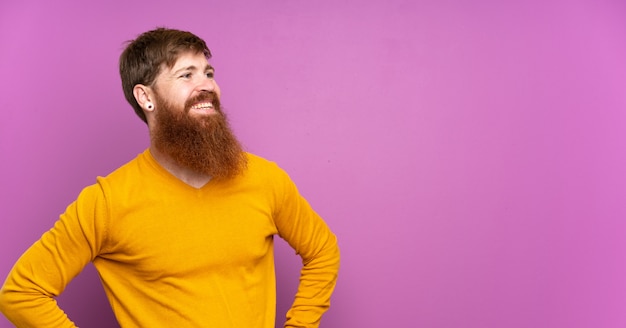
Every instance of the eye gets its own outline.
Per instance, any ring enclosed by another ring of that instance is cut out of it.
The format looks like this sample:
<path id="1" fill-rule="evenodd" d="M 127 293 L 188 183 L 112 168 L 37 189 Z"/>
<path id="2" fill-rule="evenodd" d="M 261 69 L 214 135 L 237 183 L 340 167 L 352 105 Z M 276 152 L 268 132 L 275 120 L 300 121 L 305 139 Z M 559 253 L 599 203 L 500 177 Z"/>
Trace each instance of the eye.
<path id="1" fill-rule="evenodd" d="M 192 74 L 190 73 L 186 73 L 184 74 L 179 77 L 184 78 L 188 79 L 191 78 Z"/>
<path id="2" fill-rule="evenodd" d="M 210 71 L 206 73 L 206 76 L 211 79 L 215 78 L 214 77 L 214 72 L 212 71 Z"/>

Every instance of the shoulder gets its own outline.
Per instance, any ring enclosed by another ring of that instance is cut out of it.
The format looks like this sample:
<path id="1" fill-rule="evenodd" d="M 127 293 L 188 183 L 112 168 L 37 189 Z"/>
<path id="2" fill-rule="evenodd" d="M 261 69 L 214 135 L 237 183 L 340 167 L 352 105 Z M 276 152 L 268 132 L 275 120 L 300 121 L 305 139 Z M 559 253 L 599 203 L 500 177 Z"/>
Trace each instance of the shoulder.
<path id="1" fill-rule="evenodd" d="M 276 163 L 258 155 L 248 152 L 246 152 L 247 159 L 249 164 L 258 165 L 276 165 Z"/>
<path id="2" fill-rule="evenodd" d="M 146 157 L 149 156 L 146 152 L 142 152 L 134 158 L 119 167 L 112 172 L 105 176 L 101 176 L 97 178 L 97 182 L 105 192 L 110 191 L 110 188 L 127 188 L 134 185 L 137 185 L 139 181 L 143 180 L 142 178 L 150 169 L 150 164 Z"/>
<path id="3" fill-rule="evenodd" d="M 270 176 L 274 177 L 279 176 L 286 175 L 286 172 L 275 162 L 267 159 L 255 154 L 250 153 L 246 153 L 248 159 L 247 168 L 248 174 Z"/>
<path id="4" fill-rule="evenodd" d="M 290 192 L 296 189 L 293 181 L 287 172 L 275 162 L 254 154 L 247 153 L 248 159 L 248 165 L 245 176 L 247 181 L 253 181 L 264 189 L 270 189 L 280 194 L 287 192 Z"/>

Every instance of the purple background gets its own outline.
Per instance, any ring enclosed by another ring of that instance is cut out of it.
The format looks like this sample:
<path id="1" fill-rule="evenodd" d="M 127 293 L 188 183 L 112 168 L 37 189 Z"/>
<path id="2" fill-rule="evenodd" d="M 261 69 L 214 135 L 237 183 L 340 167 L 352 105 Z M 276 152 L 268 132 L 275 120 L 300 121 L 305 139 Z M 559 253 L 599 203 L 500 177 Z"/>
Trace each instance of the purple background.
<path id="1" fill-rule="evenodd" d="M 123 98 L 116 64 L 124 42 L 157 25 L 189 30 L 206 39 L 212 51 L 225 107 L 236 131 L 248 150 L 276 161 L 289 172 L 307 198 L 339 236 L 343 259 L 339 283 L 322 327 L 626 327 L 626 2 L 618 1 L 577 0 L 573 1 L 412 1 L 390 0 L 358 1 L 118 1 L 39 1 L 1 0 L 0 13 L 0 281 L 23 251 L 49 228 L 82 188 L 129 160 L 147 147 L 147 130 Z M 111 327 L 115 323 L 94 269 L 89 265 L 59 299 L 61 306 L 82 327 Z M 297 286 L 299 260 L 282 240 L 278 245 L 278 320 L 280 324 Z M 2 317 L 0 327 L 11 326 Z"/>

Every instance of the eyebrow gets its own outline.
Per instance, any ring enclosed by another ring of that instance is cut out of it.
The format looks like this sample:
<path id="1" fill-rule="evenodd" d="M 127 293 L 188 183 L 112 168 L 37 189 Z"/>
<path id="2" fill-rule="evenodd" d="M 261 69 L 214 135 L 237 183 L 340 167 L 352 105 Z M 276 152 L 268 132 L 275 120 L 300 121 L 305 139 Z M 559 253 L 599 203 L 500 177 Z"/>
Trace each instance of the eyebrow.
<path id="1" fill-rule="evenodd" d="M 194 71 L 199 69 L 194 65 L 189 65 L 191 66 L 184 67 L 179 69 L 174 72 L 173 71 L 173 75 L 177 75 L 184 71 Z M 213 67 L 209 64 L 208 63 L 205 67 L 204 71 L 206 72 L 211 70 L 214 71 L 215 71 L 214 67 Z"/>

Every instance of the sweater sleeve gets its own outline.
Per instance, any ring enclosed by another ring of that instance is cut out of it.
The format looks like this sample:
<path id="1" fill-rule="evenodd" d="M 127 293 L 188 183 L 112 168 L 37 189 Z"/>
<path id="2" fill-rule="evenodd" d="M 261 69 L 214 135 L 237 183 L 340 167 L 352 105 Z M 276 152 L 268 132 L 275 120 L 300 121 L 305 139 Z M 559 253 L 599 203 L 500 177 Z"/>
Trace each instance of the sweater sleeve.
<path id="1" fill-rule="evenodd" d="M 98 233 L 103 229 L 97 225 L 106 214 L 106 208 L 101 190 L 97 184 L 84 189 L 76 201 L 69 206 L 52 228 L 48 231 L 23 254 L 16 263 L 9 274 L 0 292 L 0 311 L 17 327 L 75 327 L 75 325 L 58 306 L 55 297 L 61 294 L 67 285 L 98 253 L 102 239 Z"/>
<path id="2" fill-rule="evenodd" d="M 280 236 L 299 254 L 302 259 L 303 266 L 301 270 L 300 281 L 293 305 L 287 313 L 286 327 L 319 327 L 321 317 L 328 309 L 330 305 L 330 298 L 337 280 L 340 258 L 340 254 L 336 237 L 322 219 L 299 193 L 295 185 L 283 171 L 283 197 L 275 217 L 275 222 Z"/>

